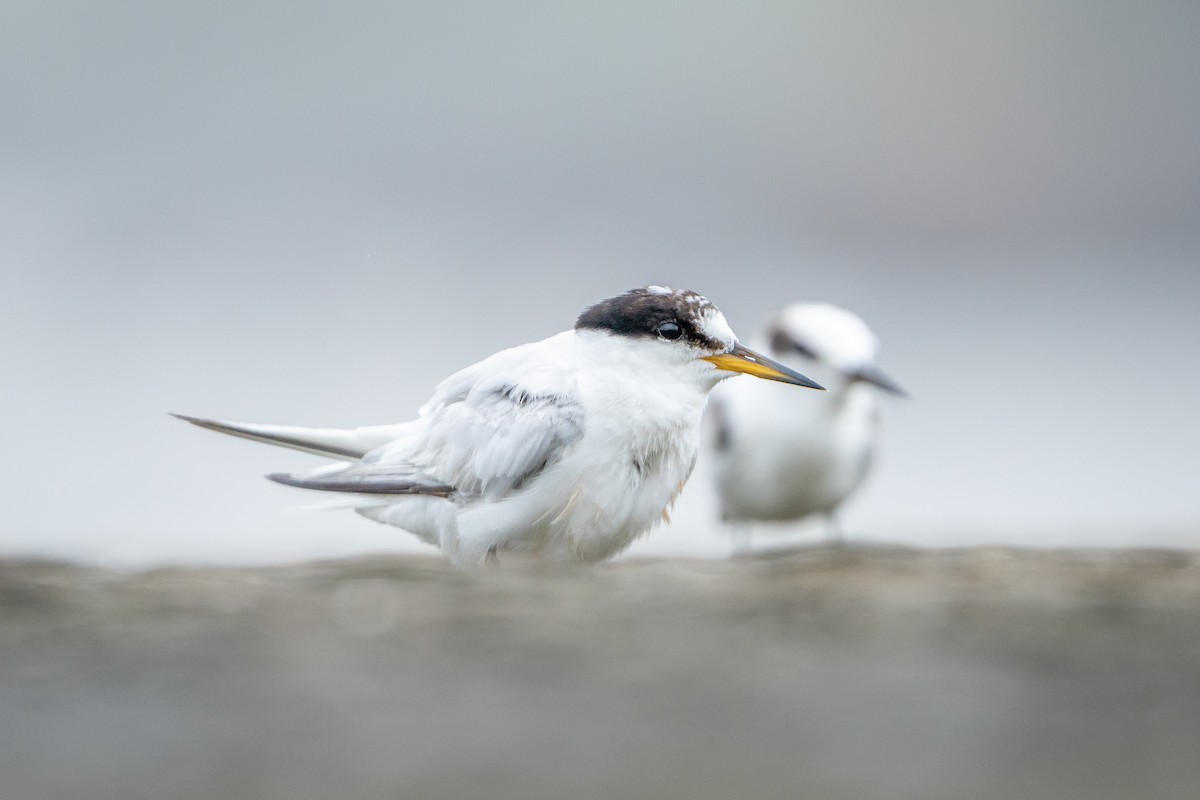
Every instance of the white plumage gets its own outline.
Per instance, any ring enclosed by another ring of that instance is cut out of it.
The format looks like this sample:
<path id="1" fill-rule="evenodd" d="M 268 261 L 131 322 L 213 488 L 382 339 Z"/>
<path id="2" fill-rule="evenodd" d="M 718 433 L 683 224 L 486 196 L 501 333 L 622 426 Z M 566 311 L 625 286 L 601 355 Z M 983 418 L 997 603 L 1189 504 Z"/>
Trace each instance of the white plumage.
<path id="1" fill-rule="evenodd" d="M 759 521 L 791 521 L 823 514 L 836 531 L 835 512 L 862 483 L 874 459 L 879 429 L 879 390 L 902 394 L 902 390 L 876 367 L 877 339 L 861 319 L 845 309 L 823 303 L 798 303 L 786 307 L 767 327 L 764 346 L 776 358 L 812 374 L 829 388 L 820 396 L 796 396 L 776 391 L 768 383 L 738 382 L 720 387 L 712 400 L 714 473 L 722 518 L 739 525 Z"/>
<path id="2" fill-rule="evenodd" d="M 621 551 L 663 517 L 692 471 L 699 445 L 699 426 L 709 390 L 723 379 L 744 372 L 777 381 L 817 387 L 806 378 L 739 345 L 719 309 L 697 294 L 649 286 L 594 305 L 581 314 L 575 328 L 541 341 L 503 350 L 444 379 L 414 422 L 344 430 L 233 423 L 183 417 L 213 430 L 338 458 L 339 462 L 304 473 L 268 476 L 280 482 L 305 488 L 352 493 L 359 514 L 409 531 L 438 547 L 457 565 L 475 566 L 497 551 L 524 552 L 555 560 L 599 561 Z"/>

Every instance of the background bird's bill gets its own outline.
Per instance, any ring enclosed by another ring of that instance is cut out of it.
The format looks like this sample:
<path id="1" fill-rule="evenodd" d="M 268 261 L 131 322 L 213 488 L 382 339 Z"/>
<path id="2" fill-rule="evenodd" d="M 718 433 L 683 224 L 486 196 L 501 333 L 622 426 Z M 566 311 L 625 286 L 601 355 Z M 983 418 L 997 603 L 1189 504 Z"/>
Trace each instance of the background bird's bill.
<path id="1" fill-rule="evenodd" d="M 820 390 L 824 390 L 823 386 L 790 368 L 738 343 L 730 352 L 712 356 L 703 356 L 704 359 L 713 363 L 720 369 L 747 374 L 757 377 Z"/>
<path id="2" fill-rule="evenodd" d="M 886 392 L 903 397 L 908 397 L 908 393 L 903 389 L 889 376 L 876 366 L 872 365 L 865 365 L 847 373 L 847 378 L 852 381 L 871 384 Z"/>

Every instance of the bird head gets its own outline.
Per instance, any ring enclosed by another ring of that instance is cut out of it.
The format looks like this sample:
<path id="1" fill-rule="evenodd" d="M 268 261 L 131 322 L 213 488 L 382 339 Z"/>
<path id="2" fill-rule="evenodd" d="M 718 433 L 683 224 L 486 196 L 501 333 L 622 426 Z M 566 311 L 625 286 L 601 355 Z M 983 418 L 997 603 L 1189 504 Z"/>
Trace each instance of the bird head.
<path id="1" fill-rule="evenodd" d="M 777 358 L 813 371 L 832 385 L 839 382 L 845 385 L 868 384 L 893 394 L 906 395 L 903 389 L 877 366 L 878 339 L 862 319 L 848 310 L 826 303 L 795 303 L 784 308 L 769 325 L 766 333 L 769 351 Z"/>
<path id="2" fill-rule="evenodd" d="M 694 292 L 649 285 L 594 304 L 581 313 L 575 325 L 576 330 L 601 332 L 615 338 L 632 359 L 634 353 L 643 354 L 661 364 L 663 369 L 681 369 L 709 389 L 720 381 L 740 373 L 789 384 L 819 389 L 823 387 L 791 368 L 740 344 L 721 311 L 708 299 Z"/>

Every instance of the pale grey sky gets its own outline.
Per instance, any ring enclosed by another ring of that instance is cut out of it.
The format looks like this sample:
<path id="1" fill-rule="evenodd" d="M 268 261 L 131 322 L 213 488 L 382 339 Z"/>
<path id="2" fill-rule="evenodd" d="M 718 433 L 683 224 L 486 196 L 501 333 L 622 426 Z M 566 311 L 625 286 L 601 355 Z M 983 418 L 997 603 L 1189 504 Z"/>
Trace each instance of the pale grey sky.
<path id="1" fill-rule="evenodd" d="M 852 535 L 913 543 L 1200 544 L 1198 302 L 1200 287 L 1200 4 L 1078 2 L 1054 3 L 253 3 L 7 3 L 0 13 L 0 317 L 6 427 L 0 553 L 41 553 L 130 562 L 182 559 L 261 561 L 411 547 L 405 535 L 344 513 L 284 514 L 308 496 L 261 480 L 262 473 L 312 464 L 310 457 L 199 432 L 165 416 L 167 410 L 256 421 L 345 426 L 408 419 L 443 376 L 494 350 L 566 329 L 582 305 L 648 282 L 687 286 L 711 296 L 745 338 L 783 301 L 825 299 L 856 309 L 882 337 L 884 365 L 915 397 L 887 406 L 885 453 L 873 479 L 846 517 Z M 683 497 L 674 528 L 654 534 L 645 552 L 718 552 L 702 468 Z"/>

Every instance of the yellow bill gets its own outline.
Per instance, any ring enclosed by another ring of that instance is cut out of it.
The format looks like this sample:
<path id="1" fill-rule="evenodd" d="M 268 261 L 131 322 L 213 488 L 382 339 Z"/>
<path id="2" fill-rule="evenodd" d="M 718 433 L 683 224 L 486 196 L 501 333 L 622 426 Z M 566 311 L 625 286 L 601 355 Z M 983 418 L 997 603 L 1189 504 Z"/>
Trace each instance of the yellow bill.
<path id="1" fill-rule="evenodd" d="M 792 369 L 737 343 L 731 351 L 717 355 L 703 356 L 704 360 L 710 361 L 723 370 L 747 374 L 757 377 L 820 390 L 824 390 L 824 387 Z"/>

